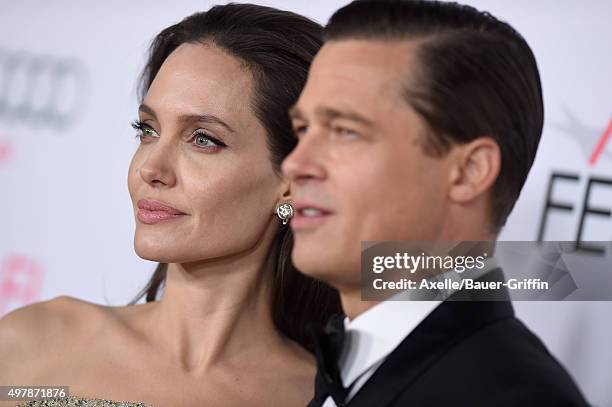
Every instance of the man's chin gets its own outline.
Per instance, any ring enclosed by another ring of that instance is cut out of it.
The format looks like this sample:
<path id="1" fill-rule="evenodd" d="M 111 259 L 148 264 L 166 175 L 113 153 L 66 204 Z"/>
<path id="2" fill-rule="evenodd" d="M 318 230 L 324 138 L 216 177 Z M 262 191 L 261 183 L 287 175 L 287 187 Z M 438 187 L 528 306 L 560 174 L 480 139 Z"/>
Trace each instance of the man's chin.
<path id="1" fill-rule="evenodd" d="M 307 276 L 318 280 L 327 281 L 330 276 L 330 270 L 318 266 L 314 266 L 309 264 L 300 266 L 294 262 L 295 265 L 299 272 Z"/>
<path id="2" fill-rule="evenodd" d="M 344 286 L 349 275 L 344 268 L 342 263 L 342 259 L 326 259 L 322 256 L 317 256 L 316 254 L 308 256 L 300 256 L 294 251 L 292 260 L 298 271 L 309 277 L 322 281 L 336 288 Z"/>

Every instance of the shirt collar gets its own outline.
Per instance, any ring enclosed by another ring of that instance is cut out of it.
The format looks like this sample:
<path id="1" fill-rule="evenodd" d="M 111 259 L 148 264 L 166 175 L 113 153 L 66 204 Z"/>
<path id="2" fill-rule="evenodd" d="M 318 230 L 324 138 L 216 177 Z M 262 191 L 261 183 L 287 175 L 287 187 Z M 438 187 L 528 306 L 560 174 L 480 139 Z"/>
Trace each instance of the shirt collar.
<path id="1" fill-rule="evenodd" d="M 343 386 L 348 387 L 363 374 L 377 364 L 382 362 L 442 301 L 438 300 L 426 301 L 411 301 L 410 291 L 405 291 L 397 294 L 369 309 L 355 318 L 351 322 L 346 316 L 344 323 L 346 333 L 342 353 L 340 357 L 339 364 Z M 477 279 L 498 266 L 494 260 L 490 258 L 485 261 L 485 267 L 477 272 L 461 273 L 451 270 L 431 278 L 433 279 L 451 278 L 459 281 L 463 278 Z M 449 297 L 453 292 L 440 293 L 444 299 Z"/>
<path id="2" fill-rule="evenodd" d="M 438 305 L 440 301 L 394 301 L 395 296 L 376 305 L 358 316 L 352 322 L 345 318 L 345 341 L 339 363 L 343 386 L 348 387 L 360 376 L 373 366 L 381 361 L 398 346 L 407 335 Z"/>

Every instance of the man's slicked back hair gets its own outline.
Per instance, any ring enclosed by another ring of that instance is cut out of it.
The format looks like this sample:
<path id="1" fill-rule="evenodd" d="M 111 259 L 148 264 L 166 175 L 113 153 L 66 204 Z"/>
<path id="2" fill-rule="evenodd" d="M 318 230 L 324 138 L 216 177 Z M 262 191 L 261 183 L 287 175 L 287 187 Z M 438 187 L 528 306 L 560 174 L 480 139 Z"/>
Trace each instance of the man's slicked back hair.
<path id="1" fill-rule="evenodd" d="M 495 140 L 501 151 L 501 171 L 492 189 L 490 207 L 492 229 L 497 232 L 501 229 L 519 196 L 535 157 L 543 126 L 543 106 L 541 84 L 535 57 L 524 38 L 508 24 L 499 20 L 490 14 L 465 5 L 432 1 L 390 0 L 356 0 L 336 12 L 331 18 L 325 30 L 325 41 L 337 41 L 355 39 L 393 41 L 400 40 L 417 41 L 416 53 L 418 68 L 412 70 L 413 80 L 398 84 L 408 104 L 424 119 L 431 131 L 424 145 L 424 152 L 441 157 L 452 144 L 465 143 L 482 136 L 489 136 Z"/>

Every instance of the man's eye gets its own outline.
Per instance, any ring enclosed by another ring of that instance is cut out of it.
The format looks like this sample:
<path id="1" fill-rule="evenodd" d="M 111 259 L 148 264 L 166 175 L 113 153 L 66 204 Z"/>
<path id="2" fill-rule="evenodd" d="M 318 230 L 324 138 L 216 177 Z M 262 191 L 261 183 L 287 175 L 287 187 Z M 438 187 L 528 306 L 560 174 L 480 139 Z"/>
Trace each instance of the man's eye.
<path id="1" fill-rule="evenodd" d="M 356 138 L 360 136 L 360 134 L 356 131 L 343 127 L 338 127 L 340 126 L 336 127 L 333 127 L 333 134 L 340 137 L 345 138 Z"/>
<path id="2" fill-rule="evenodd" d="M 294 133 L 298 138 L 302 136 L 307 133 L 308 127 L 309 126 L 303 125 L 297 125 L 299 126 L 294 126 Z"/>

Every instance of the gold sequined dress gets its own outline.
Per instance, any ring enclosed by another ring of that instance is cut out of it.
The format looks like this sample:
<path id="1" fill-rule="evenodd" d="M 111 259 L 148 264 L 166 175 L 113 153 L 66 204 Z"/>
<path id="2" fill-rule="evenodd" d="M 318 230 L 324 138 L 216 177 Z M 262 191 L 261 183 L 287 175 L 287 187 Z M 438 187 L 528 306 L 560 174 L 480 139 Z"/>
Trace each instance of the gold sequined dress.
<path id="1" fill-rule="evenodd" d="M 154 407 L 154 406 L 136 402 L 129 402 L 95 399 L 75 397 L 62 397 L 58 398 L 47 398 L 45 399 L 28 401 L 18 405 L 15 407 Z"/>

